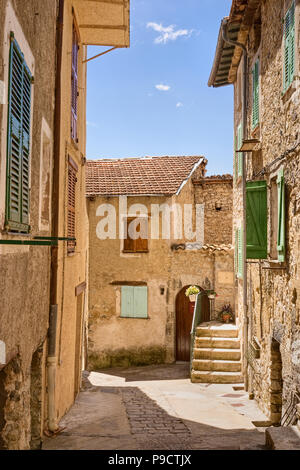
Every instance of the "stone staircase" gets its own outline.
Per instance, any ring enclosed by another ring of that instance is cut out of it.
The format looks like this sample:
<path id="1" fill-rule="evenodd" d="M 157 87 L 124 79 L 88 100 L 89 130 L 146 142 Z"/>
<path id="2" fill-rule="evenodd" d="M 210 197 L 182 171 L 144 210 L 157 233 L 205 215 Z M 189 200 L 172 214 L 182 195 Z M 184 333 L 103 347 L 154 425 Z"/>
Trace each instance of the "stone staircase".
<path id="1" fill-rule="evenodd" d="M 235 325 L 216 322 L 201 323 L 198 327 L 197 326 L 193 355 L 191 378 L 192 383 L 223 383 L 234 384 L 243 382 L 243 378 L 241 370 L 241 362 L 240 341 L 238 337 L 238 329 Z"/>

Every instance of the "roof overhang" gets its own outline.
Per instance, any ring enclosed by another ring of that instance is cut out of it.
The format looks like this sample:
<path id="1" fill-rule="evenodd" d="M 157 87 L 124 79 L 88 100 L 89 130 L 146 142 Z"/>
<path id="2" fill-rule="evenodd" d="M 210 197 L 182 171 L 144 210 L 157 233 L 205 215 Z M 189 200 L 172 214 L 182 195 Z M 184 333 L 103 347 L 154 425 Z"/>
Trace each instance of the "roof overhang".
<path id="1" fill-rule="evenodd" d="M 223 35 L 223 28 L 227 29 L 227 35 L 230 40 L 246 45 L 250 29 L 255 22 L 259 22 L 260 18 L 258 14 L 261 0 L 233 0 L 230 15 L 222 20 L 218 38 L 217 46 L 213 65 L 209 79 L 208 86 L 218 87 L 233 84 L 236 80 L 237 72 L 243 52 L 241 47 L 232 45 L 225 41 Z"/>
<path id="2" fill-rule="evenodd" d="M 73 0 L 80 35 L 81 43 L 85 45 L 109 46 L 120 47 L 129 47 L 130 43 L 130 0 Z"/>

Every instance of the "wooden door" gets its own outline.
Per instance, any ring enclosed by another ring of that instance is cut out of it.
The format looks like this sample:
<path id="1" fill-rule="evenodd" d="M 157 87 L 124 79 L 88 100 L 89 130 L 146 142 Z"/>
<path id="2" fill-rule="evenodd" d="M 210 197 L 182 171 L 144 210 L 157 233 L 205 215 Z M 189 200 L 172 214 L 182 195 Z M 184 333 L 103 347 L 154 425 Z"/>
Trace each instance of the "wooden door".
<path id="1" fill-rule="evenodd" d="M 186 297 L 185 292 L 188 286 L 185 286 L 178 294 L 176 298 L 176 360 L 181 361 L 190 361 L 190 336 L 192 324 L 193 316 L 193 311 L 189 307 L 190 302 L 188 297 Z M 209 321 L 210 311 L 208 296 L 204 295 L 202 297 L 202 317 L 203 321 Z"/>

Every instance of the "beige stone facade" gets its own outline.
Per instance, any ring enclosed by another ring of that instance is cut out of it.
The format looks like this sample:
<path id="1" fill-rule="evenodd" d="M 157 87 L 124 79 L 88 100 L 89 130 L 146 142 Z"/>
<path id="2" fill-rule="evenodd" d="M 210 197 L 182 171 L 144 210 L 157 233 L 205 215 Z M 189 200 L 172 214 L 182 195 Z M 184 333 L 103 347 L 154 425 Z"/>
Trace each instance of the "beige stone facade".
<path id="1" fill-rule="evenodd" d="M 291 412 L 296 414 L 296 404 L 300 399 L 300 374 L 299 351 L 300 340 L 299 317 L 299 196 L 300 192 L 299 183 L 299 53 L 300 3 L 282 0 L 250 1 L 234 1 L 228 23 L 238 23 L 237 39 L 247 47 L 247 99 L 243 101 L 243 60 L 239 46 L 234 49 L 227 83 L 234 83 L 235 110 L 234 115 L 235 136 L 243 119 L 243 110 L 246 109 L 247 120 L 244 132 L 244 139 L 257 139 L 250 145 L 252 151 L 243 154 L 246 160 L 246 181 L 267 181 L 267 255 L 259 259 L 247 259 L 247 301 L 244 309 L 244 276 L 236 279 L 236 308 L 243 324 L 248 323 L 248 337 L 244 339 L 244 361 L 249 382 L 249 391 L 253 393 L 261 408 L 274 423 L 286 422 L 286 411 L 291 419 Z M 292 14 L 294 7 L 294 68 L 289 85 L 285 87 L 284 68 L 287 28 L 287 14 Z M 243 207 L 242 178 L 237 169 L 234 180 L 233 213 L 234 231 L 243 225 Z M 253 125 L 253 67 L 259 59 L 259 122 Z M 283 218 L 285 253 L 284 260 L 278 257 L 278 220 Z M 283 194 L 285 198 L 281 216 L 278 211 L 278 177 L 283 171 L 285 187 Z M 220 71 L 219 76 L 212 73 L 211 84 L 216 86 L 221 77 Z M 258 351 L 253 352 L 253 344 Z"/>
<path id="2" fill-rule="evenodd" d="M 96 210 L 103 204 L 113 205 L 118 221 L 120 212 L 124 214 L 119 197 L 109 196 L 88 196 L 88 214 L 90 227 L 89 258 L 89 369 L 95 369 L 103 367 L 170 363 L 176 361 L 176 299 L 179 293 L 191 285 L 198 285 L 204 289 L 214 289 L 218 295 L 212 306 L 212 318 L 224 303 L 234 303 L 233 272 L 233 250 L 231 244 L 231 229 L 226 228 L 216 235 L 215 224 L 211 222 L 214 217 L 219 227 L 228 224 L 232 202 L 232 180 L 230 176 L 225 177 L 205 178 L 201 165 L 189 179 L 178 194 L 170 197 L 160 196 L 128 196 L 127 201 L 127 216 L 131 215 L 131 207 L 137 203 L 146 206 L 148 214 L 151 214 L 151 205 L 156 204 L 180 205 L 189 204 L 195 209 L 195 204 L 204 204 L 204 246 L 174 237 L 174 231 L 170 239 L 161 239 L 162 222 L 160 218 L 160 239 L 152 239 L 149 231 L 148 250 L 144 253 L 123 253 L 123 239 L 99 239 L 97 235 L 97 227 L 101 219 Z M 121 291 L 124 286 L 146 286 L 148 294 L 148 313 L 146 318 L 122 318 L 121 313 Z M 93 181 L 90 176 L 89 187 Z"/>

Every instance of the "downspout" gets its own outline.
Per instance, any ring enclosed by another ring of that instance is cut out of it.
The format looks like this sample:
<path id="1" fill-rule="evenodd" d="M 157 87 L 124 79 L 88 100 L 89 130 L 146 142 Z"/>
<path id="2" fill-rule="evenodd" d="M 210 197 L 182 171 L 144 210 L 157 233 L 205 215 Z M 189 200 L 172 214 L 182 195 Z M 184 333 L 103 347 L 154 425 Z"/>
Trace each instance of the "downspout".
<path id="1" fill-rule="evenodd" d="M 245 390 L 248 391 L 248 359 L 247 355 L 248 343 L 248 313 L 247 290 L 247 280 L 246 235 L 246 155 L 244 152 L 242 157 L 243 164 L 242 187 L 243 199 L 242 203 L 243 207 L 243 300 L 244 320 L 243 343 L 244 372 Z M 230 40 L 228 37 L 227 25 L 228 21 L 223 19 L 222 24 L 222 37 L 225 42 L 236 47 L 240 47 L 243 51 L 243 125 L 243 139 L 247 138 L 247 84 L 248 66 L 247 68 L 248 57 L 247 48 L 242 44 L 238 42 Z"/>
<path id="2" fill-rule="evenodd" d="M 62 58 L 63 25 L 64 13 L 64 0 L 59 0 L 56 40 L 56 68 L 55 91 L 54 135 L 54 154 L 53 177 L 52 200 L 52 217 L 51 232 L 53 237 L 58 237 L 59 207 L 59 190 L 60 168 L 60 138 L 61 116 L 61 80 Z M 57 359 L 56 354 L 56 335 L 57 323 L 58 301 L 57 297 L 58 247 L 51 247 L 51 270 L 50 293 L 50 311 L 48 337 L 47 377 L 48 387 L 48 427 L 49 431 L 53 432 L 57 431 L 55 396 Z"/>

